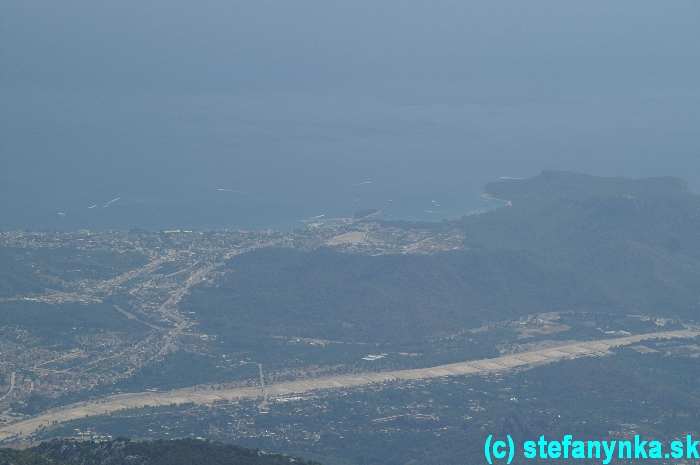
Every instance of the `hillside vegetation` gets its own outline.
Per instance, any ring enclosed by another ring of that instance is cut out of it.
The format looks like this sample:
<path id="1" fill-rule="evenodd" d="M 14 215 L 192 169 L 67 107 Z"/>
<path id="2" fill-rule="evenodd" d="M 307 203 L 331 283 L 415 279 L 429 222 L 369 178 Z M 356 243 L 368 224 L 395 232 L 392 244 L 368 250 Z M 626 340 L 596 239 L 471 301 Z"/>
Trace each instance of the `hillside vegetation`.
<path id="1" fill-rule="evenodd" d="M 282 249 L 264 249 L 233 259 L 223 277 L 211 286 L 198 288 L 187 301 L 188 308 L 195 311 L 204 330 L 236 337 L 238 341 L 270 335 L 285 335 L 374 342 L 400 342 L 540 312 L 559 311 L 581 311 L 614 314 L 648 314 L 695 319 L 700 301 L 700 198 L 688 191 L 681 181 L 671 178 L 633 180 L 597 177 L 563 172 L 545 172 L 535 178 L 490 183 L 486 189 L 492 196 L 510 201 L 509 205 L 484 214 L 465 217 L 458 222 L 465 234 L 465 250 L 428 255 L 390 255 L 374 256 L 343 253 L 328 249 L 309 251 Z"/>
<path id="2" fill-rule="evenodd" d="M 179 465 L 280 465 L 293 463 L 297 465 L 313 465 L 309 462 L 280 455 L 265 454 L 255 450 L 197 440 L 186 440 L 139 442 L 120 439 L 106 442 L 80 442 L 65 440 L 47 442 L 33 448 L 25 450 L 0 449 L 0 465 Z"/>

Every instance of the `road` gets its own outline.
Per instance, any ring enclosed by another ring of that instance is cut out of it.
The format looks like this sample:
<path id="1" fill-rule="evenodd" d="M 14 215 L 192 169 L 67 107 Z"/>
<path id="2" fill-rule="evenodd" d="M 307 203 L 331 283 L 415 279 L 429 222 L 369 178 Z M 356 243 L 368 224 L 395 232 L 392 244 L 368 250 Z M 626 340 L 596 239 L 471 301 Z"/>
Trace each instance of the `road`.
<path id="1" fill-rule="evenodd" d="M 4 394 L 5 395 L 0 396 L 0 401 L 2 401 L 9 397 L 11 395 L 15 388 L 16 382 L 16 373 L 12 371 L 10 378 L 10 383 L 8 391 Z"/>
<path id="2" fill-rule="evenodd" d="M 543 364 L 590 356 L 600 356 L 608 354 L 611 349 L 653 339 L 670 339 L 700 336 L 700 330 L 678 330 L 634 335 L 625 337 L 563 344 L 558 346 L 506 355 L 494 358 L 461 362 L 425 368 L 331 376 L 275 383 L 266 386 L 265 393 L 269 400 L 288 395 L 295 395 L 330 389 L 348 389 L 392 382 L 432 379 L 441 377 L 479 375 L 529 368 Z M 10 424 L 0 428 L 0 440 L 9 442 L 26 437 L 43 428 L 75 420 L 110 414 L 128 409 L 189 404 L 211 405 L 217 402 L 227 402 L 261 398 L 262 393 L 259 387 L 241 387 L 217 390 L 200 386 L 161 392 L 146 392 L 115 395 L 98 400 L 77 403 L 47 411 L 35 417 Z"/>

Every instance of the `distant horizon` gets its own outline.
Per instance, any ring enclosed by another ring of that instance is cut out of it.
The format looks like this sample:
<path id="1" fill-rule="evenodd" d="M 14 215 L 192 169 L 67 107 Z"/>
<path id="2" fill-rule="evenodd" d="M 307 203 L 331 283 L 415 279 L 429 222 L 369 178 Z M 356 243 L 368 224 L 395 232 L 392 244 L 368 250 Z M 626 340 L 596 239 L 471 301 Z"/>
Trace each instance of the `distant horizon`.
<path id="1" fill-rule="evenodd" d="M 425 218 L 446 216 L 427 212 L 435 199 L 449 215 L 478 208 L 481 185 L 500 176 L 531 176 L 546 168 L 611 176 L 682 175 L 695 190 L 700 189 L 700 42 L 696 36 L 700 3 L 684 0 L 662 5 L 651 0 L 590 1 L 578 4 L 544 0 L 508 5 L 486 1 L 352 1 L 303 0 L 294 3 L 157 0 L 147 3 L 131 0 L 108 5 L 82 0 L 60 3 L 5 0 L 2 9 L 0 60 L 8 64 L 0 75 L 0 128 L 0 225 L 36 227 L 126 227 L 289 224 L 306 216 L 379 207 L 391 198 L 397 218 Z M 132 213 L 125 211 L 96 221 L 79 212 L 93 205 L 92 214 L 117 195 L 138 205 Z"/>

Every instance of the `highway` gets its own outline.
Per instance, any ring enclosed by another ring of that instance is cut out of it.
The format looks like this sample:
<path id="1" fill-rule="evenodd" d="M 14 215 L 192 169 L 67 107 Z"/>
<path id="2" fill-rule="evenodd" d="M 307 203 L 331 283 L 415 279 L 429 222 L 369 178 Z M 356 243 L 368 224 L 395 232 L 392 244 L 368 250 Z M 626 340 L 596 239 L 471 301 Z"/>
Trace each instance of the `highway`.
<path id="1" fill-rule="evenodd" d="M 646 340 L 688 338 L 700 335 L 700 330 L 682 330 L 658 332 L 615 338 L 567 343 L 557 346 L 506 355 L 494 358 L 467 361 L 425 368 L 329 376 L 273 383 L 265 387 L 265 393 L 270 401 L 283 396 L 303 394 L 321 390 L 346 389 L 396 382 L 430 379 L 455 376 L 481 375 L 534 367 L 544 364 L 583 357 L 608 355 L 613 348 L 635 344 Z M 7 442 L 23 439 L 43 428 L 75 420 L 110 414 L 128 409 L 189 404 L 210 405 L 219 402 L 260 399 L 262 395 L 260 387 L 241 387 L 220 389 L 204 386 L 199 386 L 160 392 L 144 392 L 115 395 L 96 400 L 77 403 L 50 410 L 31 418 L 0 427 L 0 441 Z"/>

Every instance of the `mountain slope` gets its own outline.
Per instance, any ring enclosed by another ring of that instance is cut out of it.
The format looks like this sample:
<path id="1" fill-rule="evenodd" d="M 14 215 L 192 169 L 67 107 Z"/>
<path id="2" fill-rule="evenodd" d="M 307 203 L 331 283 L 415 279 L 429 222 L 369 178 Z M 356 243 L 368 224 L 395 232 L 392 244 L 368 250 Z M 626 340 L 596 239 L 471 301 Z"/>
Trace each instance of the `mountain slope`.
<path id="1" fill-rule="evenodd" d="M 311 465 L 311 462 L 279 455 L 270 455 L 254 450 L 234 446 L 195 440 L 186 440 L 139 442 L 120 439 L 115 441 L 101 442 L 80 442 L 64 440 L 48 442 L 27 450 L 0 449 L 0 465 L 179 465 L 280 465 L 293 463 L 297 465 Z"/>

